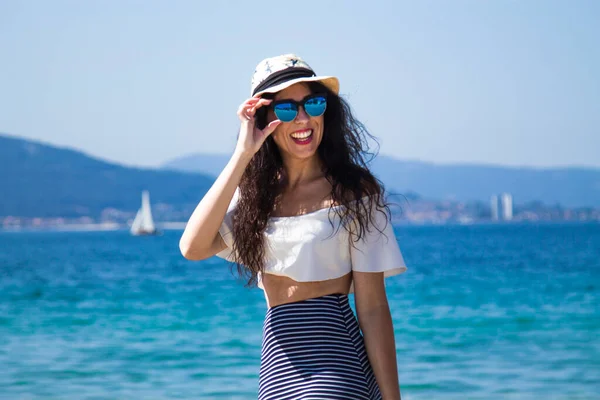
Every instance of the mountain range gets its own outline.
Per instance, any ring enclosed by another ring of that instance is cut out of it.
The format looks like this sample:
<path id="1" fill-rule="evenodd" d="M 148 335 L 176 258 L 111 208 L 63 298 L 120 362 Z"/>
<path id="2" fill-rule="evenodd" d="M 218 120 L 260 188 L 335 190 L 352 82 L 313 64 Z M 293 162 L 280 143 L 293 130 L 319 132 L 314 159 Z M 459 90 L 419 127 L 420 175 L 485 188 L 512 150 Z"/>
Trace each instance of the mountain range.
<path id="1" fill-rule="evenodd" d="M 377 155 L 370 164 L 373 173 L 383 182 L 390 193 L 403 194 L 416 193 L 425 198 L 438 200 L 479 201 L 487 202 L 492 195 L 507 192 L 512 194 L 515 203 L 541 202 L 550 205 L 558 204 L 568 207 L 591 207 L 600 205 L 600 169 L 588 168 L 548 168 L 514 167 L 468 164 L 438 164 L 416 161 L 404 161 L 385 155 Z M 229 155 L 203 154 L 192 154 L 175 159 L 163 164 L 163 168 L 191 172 L 199 172 L 216 177 L 229 160 Z"/>
<path id="2" fill-rule="evenodd" d="M 59 217 L 99 216 L 105 208 L 134 211 L 139 207 L 141 190 L 150 190 L 152 204 L 165 204 L 180 210 L 193 208 L 208 189 L 229 158 L 226 154 L 195 154 L 179 158 L 166 163 L 159 168 L 136 168 L 110 163 L 76 150 L 54 146 L 36 141 L 0 134 L 0 216 L 37 217 Z M 567 207 L 600 206 L 600 169 L 586 168 L 564 168 L 542 169 L 476 165 L 440 165 L 430 163 L 398 160 L 390 156 L 380 155 L 371 162 L 372 171 L 383 181 L 390 192 L 439 200 L 450 199 L 461 201 L 487 201 L 494 193 L 511 192 L 516 204 L 539 200 L 547 204 L 560 204 Z"/>

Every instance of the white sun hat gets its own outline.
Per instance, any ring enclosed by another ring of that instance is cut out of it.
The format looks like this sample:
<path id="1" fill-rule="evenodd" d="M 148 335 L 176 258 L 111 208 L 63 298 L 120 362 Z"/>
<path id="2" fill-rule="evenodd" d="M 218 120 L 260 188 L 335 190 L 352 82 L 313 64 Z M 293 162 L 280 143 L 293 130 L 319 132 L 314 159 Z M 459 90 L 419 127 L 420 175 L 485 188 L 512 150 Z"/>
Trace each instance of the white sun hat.
<path id="1" fill-rule="evenodd" d="M 259 96 L 265 93 L 275 93 L 299 82 L 313 82 L 317 81 L 321 83 L 337 95 L 339 92 L 339 82 L 338 78 L 331 76 L 317 76 L 313 69 L 303 60 L 295 54 L 287 54 L 264 59 L 257 66 L 252 77 L 251 88 L 251 96 Z"/>

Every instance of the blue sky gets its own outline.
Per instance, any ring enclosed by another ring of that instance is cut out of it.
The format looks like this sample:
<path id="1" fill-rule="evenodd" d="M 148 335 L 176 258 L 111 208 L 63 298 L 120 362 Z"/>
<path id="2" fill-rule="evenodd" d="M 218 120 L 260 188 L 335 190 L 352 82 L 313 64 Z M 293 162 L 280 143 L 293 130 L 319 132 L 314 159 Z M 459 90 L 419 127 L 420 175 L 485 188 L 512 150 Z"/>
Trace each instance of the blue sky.
<path id="1" fill-rule="evenodd" d="M 256 64 L 265 57 L 292 52 L 304 58 L 319 74 L 336 75 L 341 79 L 341 91 L 370 131 L 381 140 L 381 153 L 401 158 L 446 163 L 462 162 L 527 166 L 600 166 L 600 1 L 367 1 L 321 1 L 275 2 L 272 8 L 261 2 L 233 1 L 39 1 L 0 1 L 0 131 L 78 149 L 97 156 L 129 165 L 156 166 L 172 158 L 195 152 L 231 153 L 238 129 L 236 108 L 249 95 L 251 75 Z"/>

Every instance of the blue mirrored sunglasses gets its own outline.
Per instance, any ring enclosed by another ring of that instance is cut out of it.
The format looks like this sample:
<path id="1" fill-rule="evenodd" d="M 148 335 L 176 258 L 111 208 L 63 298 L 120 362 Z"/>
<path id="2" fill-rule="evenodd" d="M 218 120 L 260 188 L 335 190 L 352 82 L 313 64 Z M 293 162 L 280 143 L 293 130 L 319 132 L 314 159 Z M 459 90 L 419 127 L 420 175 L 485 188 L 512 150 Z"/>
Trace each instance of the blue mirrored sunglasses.
<path id="1" fill-rule="evenodd" d="M 302 106 L 307 114 L 312 117 L 322 116 L 326 109 L 327 103 L 327 96 L 324 94 L 312 94 L 299 101 L 288 99 L 274 101 L 271 105 L 277 118 L 283 122 L 291 122 L 296 118 L 300 106 Z"/>

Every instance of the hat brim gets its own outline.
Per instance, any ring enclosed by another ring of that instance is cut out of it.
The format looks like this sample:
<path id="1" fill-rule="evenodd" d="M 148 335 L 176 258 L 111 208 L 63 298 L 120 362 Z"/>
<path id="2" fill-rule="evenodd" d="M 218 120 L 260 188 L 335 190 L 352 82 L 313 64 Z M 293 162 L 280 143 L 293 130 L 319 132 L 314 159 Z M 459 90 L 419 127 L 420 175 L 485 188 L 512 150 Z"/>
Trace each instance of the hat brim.
<path id="1" fill-rule="evenodd" d="M 262 95 L 268 93 L 275 93 L 280 91 L 297 83 L 308 82 L 319 82 L 321 83 L 337 95 L 339 92 L 339 82 L 338 78 L 331 76 L 317 76 L 313 77 L 308 77 L 292 79 L 272 87 L 270 87 L 255 94 L 254 97 Z"/>

